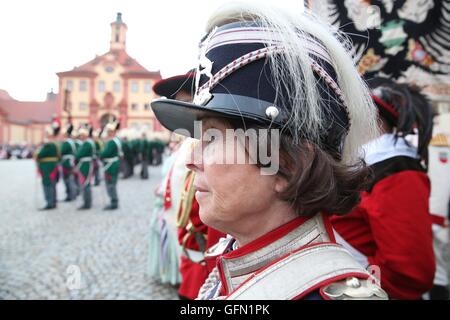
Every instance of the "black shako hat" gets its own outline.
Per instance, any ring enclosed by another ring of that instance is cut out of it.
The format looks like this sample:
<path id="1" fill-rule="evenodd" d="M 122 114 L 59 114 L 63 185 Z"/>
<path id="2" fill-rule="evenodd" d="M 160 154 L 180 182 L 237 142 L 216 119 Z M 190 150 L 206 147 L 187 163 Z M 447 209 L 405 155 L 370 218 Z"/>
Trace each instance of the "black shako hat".
<path id="1" fill-rule="evenodd" d="M 195 72 L 194 68 L 183 75 L 179 75 L 164 79 L 161 80 L 154 84 L 153 89 L 154 92 L 159 95 L 168 98 L 175 98 L 176 94 L 181 91 L 184 91 L 194 96 L 194 88 Z"/>
<path id="2" fill-rule="evenodd" d="M 275 54 L 282 56 L 283 52 L 282 41 L 277 42 L 275 34 L 257 22 L 234 22 L 214 29 L 202 40 L 199 64 L 196 74 L 195 95 L 193 103 L 161 98 L 152 101 L 151 105 L 156 117 L 164 127 L 172 131 L 194 137 L 194 122 L 206 117 L 230 118 L 274 128 L 281 128 L 289 124 L 291 113 L 287 95 L 283 90 L 277 93 L 273 83 L 274 77 L 267 56 Z M 340 89 L 337 84 L 337 77 L 328 54 L 322 43 L 311 35 L 307 43 L 311 64 L 323 101 L 328 104 L 324 109 L 326 133 L 320 137 L 320 144 L 335 157 L 340 159 L 343 147 L 343 141 L 350 127 L 349 115 Z M 277 105 L 288 106 L 282 109 Z"/>
<path id="3" fill-rule="evenodd" d="M 73 124 L 72 123 L 68 123 L 65 127 L 64 134 L 67 134 L 69 136 L 71 135 L 74 128 Z"/>

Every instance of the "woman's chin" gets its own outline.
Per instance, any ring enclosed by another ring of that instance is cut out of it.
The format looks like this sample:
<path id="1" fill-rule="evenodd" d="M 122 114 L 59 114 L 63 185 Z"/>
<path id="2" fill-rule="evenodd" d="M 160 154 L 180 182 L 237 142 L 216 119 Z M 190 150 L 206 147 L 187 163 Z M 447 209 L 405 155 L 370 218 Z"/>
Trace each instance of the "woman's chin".
<path id="1" fill-rule="evenodd" d="M 199 202 L 199 215 L 201 222 L 208 226 L 212 226 L 210 224 L 212 223 L 214 219 L 210 216 L 210 212 L 208 210 L 206 206 L 202 206 Z"/>

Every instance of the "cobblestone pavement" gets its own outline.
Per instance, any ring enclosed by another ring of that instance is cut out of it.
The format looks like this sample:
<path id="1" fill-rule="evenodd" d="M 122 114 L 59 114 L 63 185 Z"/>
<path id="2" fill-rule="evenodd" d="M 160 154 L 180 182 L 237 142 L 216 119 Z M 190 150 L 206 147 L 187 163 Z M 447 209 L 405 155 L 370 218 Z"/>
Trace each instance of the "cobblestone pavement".
<path id="1" fill-rule="evenodd" d="M 146 274 L 148 251 L 149 220 L 153 199 L 153 191 L 160 178 L 160 167 L 150 167 L 150 179 L 143 181 L 136 175 L 130 179 L 119 181 L 120 210 L 109 212 L 101 211 L 108 199 L 103 185 L 93 188 L 93 209 L 88 211 L 76 211 L 81 199 L 76 203 L 58 202 L 58 210 L 44 211 L 37 211 L 44 203 L 41 188 L 37 183 L 34 163 L 30 160 L 0 161 L 0 299 L 177 299 L 176 288 L 158 283 Z M 77 270 L 80 271 L 80 289 L 68 290 L 76 286 Z M 58 187 L 59 200 L 64 198 L 62 180 Z"/>

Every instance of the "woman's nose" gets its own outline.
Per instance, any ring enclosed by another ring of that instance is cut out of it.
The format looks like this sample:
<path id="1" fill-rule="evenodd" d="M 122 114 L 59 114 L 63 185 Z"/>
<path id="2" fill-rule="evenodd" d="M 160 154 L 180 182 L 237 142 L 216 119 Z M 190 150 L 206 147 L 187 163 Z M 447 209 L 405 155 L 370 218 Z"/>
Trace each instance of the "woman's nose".
<path id="1" fill-rule="evenodd" d="M 194 171 L 194 172 L 203 170 L 203 164 L 202 149 L 201 142 L 199 141 L 193 141 L 190 149 L 186 156 L 185 164 L 188 169 Z"/>

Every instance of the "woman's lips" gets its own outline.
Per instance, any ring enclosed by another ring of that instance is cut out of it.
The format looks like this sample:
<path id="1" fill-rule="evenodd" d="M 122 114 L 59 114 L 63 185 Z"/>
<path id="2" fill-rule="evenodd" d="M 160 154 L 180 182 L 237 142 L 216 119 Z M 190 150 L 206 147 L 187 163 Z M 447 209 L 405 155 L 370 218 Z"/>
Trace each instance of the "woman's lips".
<path id="1" fill-rule="evenodd" d="M 200 186 L 194 185 L 194 186 L 196 190 L 195 194 L 195 198 L 200 202 L 202 197 L 203 197 L 209 194 L 209 191 L 205 188 Z"/>
<path id="2" fill-rule="evenodd" d="M 196 191 L 203 192 L 209 192 L 209 190 L 204 187 L 197 185 L 194 184 L 194 187 Z"/>

